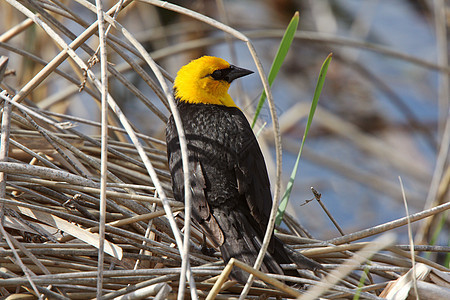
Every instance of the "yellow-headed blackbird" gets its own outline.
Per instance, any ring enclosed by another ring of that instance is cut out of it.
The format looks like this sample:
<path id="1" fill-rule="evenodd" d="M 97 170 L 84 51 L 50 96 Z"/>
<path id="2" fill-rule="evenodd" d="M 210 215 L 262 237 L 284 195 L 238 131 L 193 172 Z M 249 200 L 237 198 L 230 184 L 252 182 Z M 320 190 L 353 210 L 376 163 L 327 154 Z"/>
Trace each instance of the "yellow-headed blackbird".
<path id="1" fill-rule="evenodd" d="M 210 240 L 220 249 L 223 258 L 226 262 L 233 257 L 251 266 L 255 263 L 267 226 L 272 203 L 270 184 L 263 156 L 254 134 L 245 116 L 227 92 L 233 80 L 254 72 L 231 65 L 219 57 L 203 56 L 182 67 L 179 71 L 174 83 L 174 94 L 181 117 L 187 140 L 191 186 L 193 198 L 192 202 L 193 218 L 201 227 Z M 293 251 L 273 235 L 261 269 L 264 272 L 293 275 L 299 275 L 296 271 L 284 272 L 279 265 L 293 262 L 302 267 L 313 269 L 321 266 L 316 263 Z M 169 168 L 171 173 L 174 197 L 179 201 L 184 201 L 184 184 L 179 140 L 172 115 L 167 123 L 166 136 Z M 230 275 L 242 283 L 249 277 L 244 271 L 235 268 Z"/>

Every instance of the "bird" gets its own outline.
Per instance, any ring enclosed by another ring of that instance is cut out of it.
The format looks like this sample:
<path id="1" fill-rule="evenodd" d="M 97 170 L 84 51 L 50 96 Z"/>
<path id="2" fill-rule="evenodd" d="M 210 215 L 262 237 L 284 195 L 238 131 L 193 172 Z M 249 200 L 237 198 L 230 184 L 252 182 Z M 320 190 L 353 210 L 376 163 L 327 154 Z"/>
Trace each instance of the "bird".
<path id="1" fill-rule="evenodd" d="M 187 144 L 189 173 L 192 197 L 192 218 L 215 248 L 219 248 L 225 263 L 233 257 L 253 267 L 260 249 L 269 220 L 272 203 L 270 183 L 263 155 L 250 125 L 242 111 L 235 103 L 228 92 L 231 83 L 236 79 L 254 73 L 249 70 L 235 66 L 220 58 L 212 56 L 202 56 L 181 67 L 174 81 L 173 93 L 184 130 Z M 296 263 L 299 267 L 315 270 L 321 267 L 318 263 L 303 256 L 286 245 L 278 238 L 272 234 L 267 253 L 262 261 L 261 272 L 299 276 L 295 270 L 284 271 L 279 264 Z M 168 164 L 172 180 L 172 189 L 175 200 L 184 202 L 184 179 L 179 139 L 172 114 L 168 120 L 166 128 L 166 137 Z M 230 277 L 242 283 L 247 281 L 249 274 L 235 267 L 231 271 Z"/>

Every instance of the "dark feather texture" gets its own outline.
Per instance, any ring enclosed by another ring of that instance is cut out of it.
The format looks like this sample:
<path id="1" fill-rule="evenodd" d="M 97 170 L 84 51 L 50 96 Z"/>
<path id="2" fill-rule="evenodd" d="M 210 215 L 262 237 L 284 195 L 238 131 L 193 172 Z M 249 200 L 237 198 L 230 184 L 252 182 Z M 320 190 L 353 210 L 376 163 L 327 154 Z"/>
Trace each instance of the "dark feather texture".
<path id="1" fill-rule="evenodd" d="M 233 257 L 249 265 L 253 265 L 260 249 L 269 218 L 272 202 L 269 180 L 263 156 L 252 130 L 243 113 L 237 108 L 220 105 L 187 103 L 178 101 L 178 107 L 187 139 L 189 162 L 193 195 L 193 215 L 195 220 L 219 248 L 225 261 Z M 180 146 L 173 118 L 169 118 L 166 134 L 169 167 L 172 174 L 174 198 L 179 201 L 184 201 L 184 187 Z M 279 264 L 294 262 L 284 244 L 273 236 L 261 269 L 265 272 L 284 274 Z M 248 276 L 244 271 L 234 269 L 231 276 L 244 283 Z M 305 258 L 307 267 L 316 268 L 315 264 Z M 289 275 L 299 274 L 292 270 Z"/>

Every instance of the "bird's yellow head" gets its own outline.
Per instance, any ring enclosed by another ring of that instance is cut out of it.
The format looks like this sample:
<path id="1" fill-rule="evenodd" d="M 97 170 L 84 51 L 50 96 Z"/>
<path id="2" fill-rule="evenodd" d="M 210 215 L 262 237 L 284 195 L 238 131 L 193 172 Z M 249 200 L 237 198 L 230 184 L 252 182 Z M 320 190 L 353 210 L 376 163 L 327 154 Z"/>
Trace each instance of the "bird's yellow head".
<path id="1" fill-rule="evenodd" d="M 209 56 L 203 56 L 182 67 L 178 72 L 174 84 L 175 97 L 181 101 L 197 104 L 199 103 L 208 104 L 214 104 L 232 107 L 236 107 L 236 105 L 228 93 L 231 81 L 254 72 L 231 65 L 221 58 Z"/>

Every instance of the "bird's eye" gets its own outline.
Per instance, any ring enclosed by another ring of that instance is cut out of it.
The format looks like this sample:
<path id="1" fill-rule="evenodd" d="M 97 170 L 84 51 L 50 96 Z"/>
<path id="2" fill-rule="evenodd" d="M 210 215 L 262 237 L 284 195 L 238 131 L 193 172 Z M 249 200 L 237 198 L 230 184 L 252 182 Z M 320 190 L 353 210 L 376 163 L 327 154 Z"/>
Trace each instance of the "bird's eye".
<path id="1" fill-rule="evenodd" d="M 223 74 L 222 70 L 215 70 L 211 75 L 212 78 L 216 80 L 222 80 L 223 78 Z"/>

